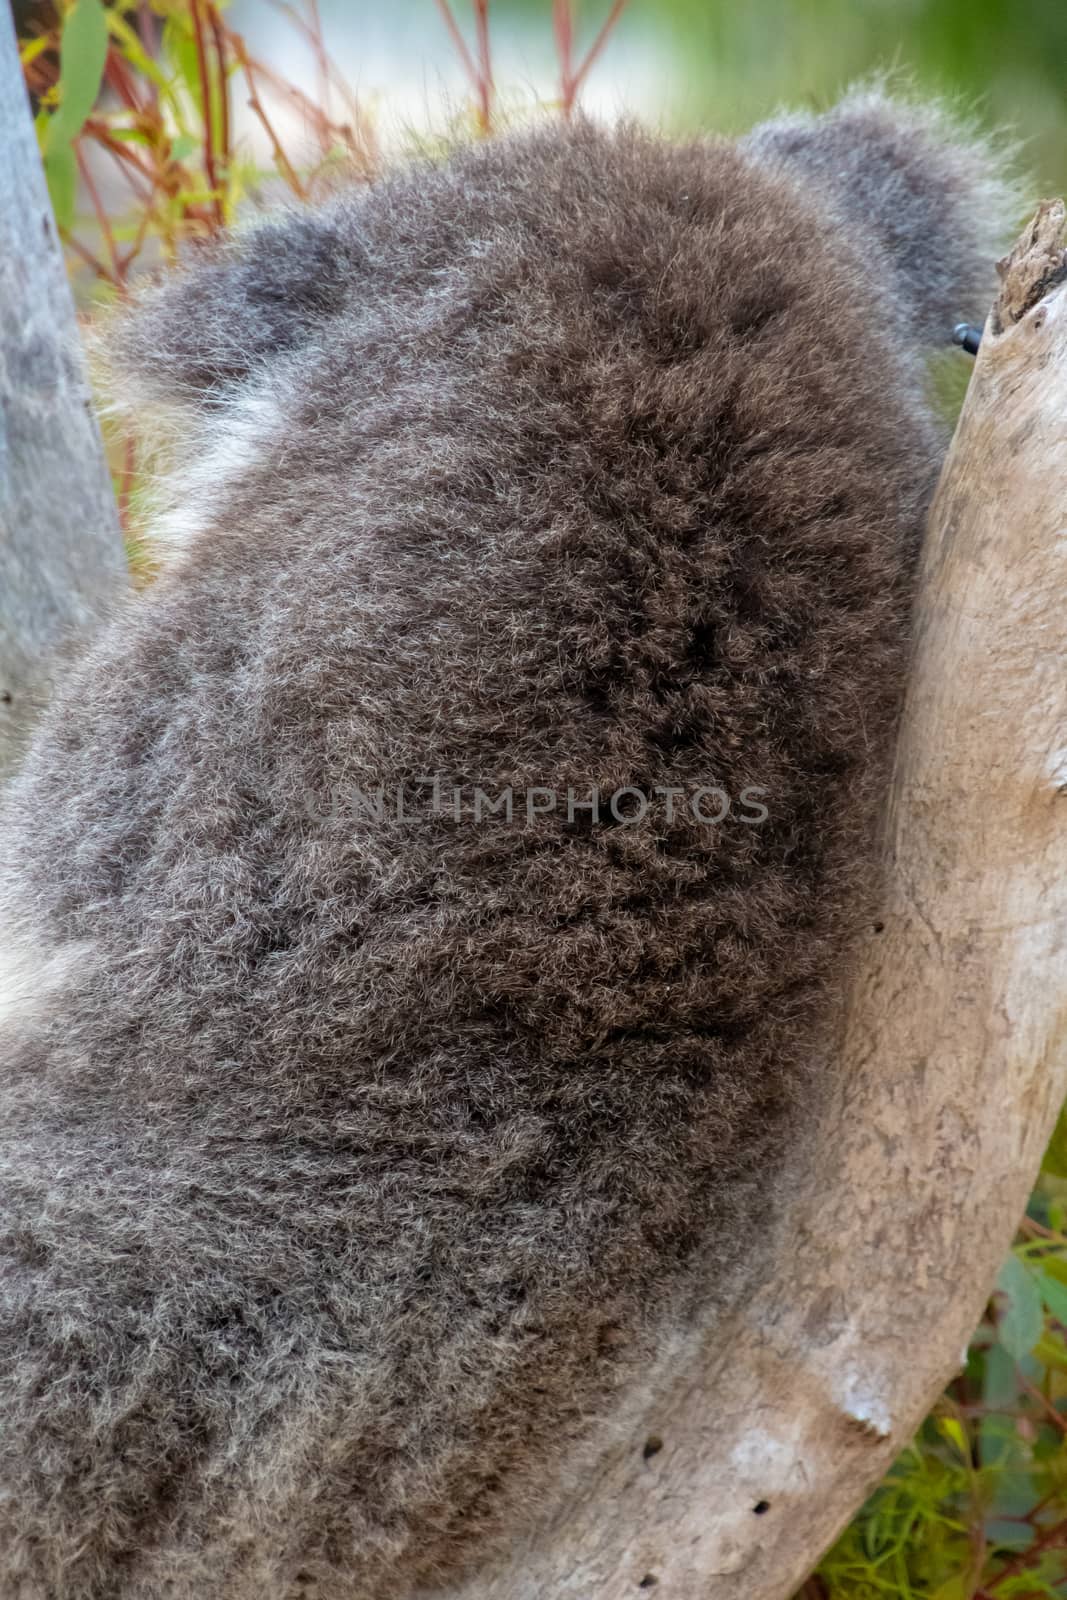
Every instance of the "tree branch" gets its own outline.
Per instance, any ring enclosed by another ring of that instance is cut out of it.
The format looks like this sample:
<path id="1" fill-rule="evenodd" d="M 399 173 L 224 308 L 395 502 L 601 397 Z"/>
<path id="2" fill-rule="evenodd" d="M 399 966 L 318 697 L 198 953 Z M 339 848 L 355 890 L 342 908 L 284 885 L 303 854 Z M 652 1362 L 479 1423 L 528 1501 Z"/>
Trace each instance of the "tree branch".
<path id="1" fill-rule="evenodd" d="M 75 314 L 40 162 L 9 9 L 0 6 L 0 260 L 0 718 L 0 779 L 11 764 L 46 695 L 56 652 L 84 633 L 126 581 L 126 567 L 109 477 L 82 370 Z"/>

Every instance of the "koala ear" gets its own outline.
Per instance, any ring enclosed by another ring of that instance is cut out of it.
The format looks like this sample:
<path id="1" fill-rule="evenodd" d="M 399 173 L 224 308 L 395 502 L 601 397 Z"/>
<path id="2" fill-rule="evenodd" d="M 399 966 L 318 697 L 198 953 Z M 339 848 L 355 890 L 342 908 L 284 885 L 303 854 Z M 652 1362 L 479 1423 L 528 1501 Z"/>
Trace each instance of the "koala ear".
<path id="1" fill-rule="evenodd" d="M 221 404 L 257 367 L 310 341 L 343 307 L 364 258 L 350 212 L 337 204 L 315 212 L 289 212 L 253 227 L 206 251 L 137 297 L 129 308 L 115 316 L 103 333 L 98 354 L 116 405 L 123 410 L 142 403 L 186 403 L 200 408 Z"/>
<path id="2" fill-rule="evenodd" d="M 871 259 L 872 281 L 882 272 L 908 334 L 923 342 L 948 343 L 953 327 L 961 321 L 983 323 L 995 291 L 994 266 L 1019 219 L 1020 199 L 1010 179 L 1011 155 L 939 105 L 890 96 L 880 83 L 855 89 L 825 115 L 790 114 L 759 125 L 741 143 L 745 152 L 803 186 Z M 876 282 L 871 281 L 872 312 L 885 304 Z"/>

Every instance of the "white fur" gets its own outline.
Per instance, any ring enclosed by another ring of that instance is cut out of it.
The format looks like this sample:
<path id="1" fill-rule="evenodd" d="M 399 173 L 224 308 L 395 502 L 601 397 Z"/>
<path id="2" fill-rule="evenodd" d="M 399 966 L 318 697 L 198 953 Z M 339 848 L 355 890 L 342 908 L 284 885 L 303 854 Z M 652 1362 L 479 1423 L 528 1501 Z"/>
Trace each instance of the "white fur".
<path id="1" fill-rule="evenodd" d="M 47 1000 L 70 981 L 85 964 L 91 946 L 88 941 L 44 949 L 37 947 L 20 935 L 7 933 L 0 948 L 0 1030 L 31 1023 L 42 1015 Z"/>
<path id="2" fill-rule="evenodd" d="M 222 411 L 206 411 L 191 434 L 186 433 L 177 456 L 159 476 L 151 493 L 149 514 L 146 520 L 145 537 L 152 550 L 165 565 L 178 557 L 212 522 L 230 487 L 268 455 L 283 429 L 284 418 L 275 393 L 259 382 L 236 392 Z"/>
<path id="3" fill-rule="evenodd" d="M 97 406 L 101 416 L 114 417 L 136 438 L 139 448 L 136 530 L 155 558 L 154 566 L 167 566 L 216 520 L 216 514 L 230 487 L 266 457 L 283 432 L 283 410 L 277 394 L 260 371 L 227 393 L 224 404 L 200 407 L 162 400 L 150 385 L 126 384 L 122 392 Z M 97 361 L 104 374 L 102 382 L 107 382 L 107 368 Z"/>

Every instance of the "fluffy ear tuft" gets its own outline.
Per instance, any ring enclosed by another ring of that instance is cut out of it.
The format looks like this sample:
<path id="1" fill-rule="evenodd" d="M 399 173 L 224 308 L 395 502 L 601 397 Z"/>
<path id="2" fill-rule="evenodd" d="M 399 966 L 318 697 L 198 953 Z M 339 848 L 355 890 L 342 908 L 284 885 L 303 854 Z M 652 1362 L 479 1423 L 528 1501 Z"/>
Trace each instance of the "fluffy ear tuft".
<path id="1" fill-rule="evenodd" d="M 360 246 L 343 210 L 335 206 L 312 212 L 290 211 L 238 233 L 219 246 L 199 252 L 188 264 L 140 294 L 129 308 L 109 320 L 94 351 L 117 409 L 183 403 L 202 408 L 220 403 L 260 365 L 305 343 L 343 309 L 354 276 L 362 265 Z"/>
<path id="2" fill-rule="evenodd" d="M 883 258 L 889 269 L 889 284 L 910 335 L 924 343 L 948 343 L 954 326 L 963 320 L 983 324 L 995 291 L 994 264 L 1022 220 L 1020 191 L 1012 180 L 1014 151 L 981 134 L 972 122 L 939 104 L 888 93 L 882 80 L 856 87 L 825 115 L 789 113 L 757 126 L 741 144 L 748 153 L 805 186 L 853 238 L 860 234 L 867 249 Z"/>

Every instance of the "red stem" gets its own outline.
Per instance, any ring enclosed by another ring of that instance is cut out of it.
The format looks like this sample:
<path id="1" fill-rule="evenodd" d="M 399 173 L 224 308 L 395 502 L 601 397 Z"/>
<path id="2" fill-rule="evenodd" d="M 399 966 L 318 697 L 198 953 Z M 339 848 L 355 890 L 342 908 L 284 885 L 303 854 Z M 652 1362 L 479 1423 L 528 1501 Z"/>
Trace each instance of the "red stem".
<path id="1" fill-rule="evenodd" d="M 201 0 L 190 0 L 190 9 L 194 32 L 200 88 L 203 108 L 204 144 L 204 167 L 209 189 L 213 196 L 213 207 L 218 224 L 222 225 L 224 216 L 215 156 L 212 101 L 206 44 L 201 13 Z"/>
<path id="2" fill-rule="evenodd" d="M 453 14 L 448 0 L 436 0 L 437 7 L 444 21 L 462 64 L 476 92 L 480 89 L 479 71 L 462 36 Z"/>
<path id="3" fill-rule="evenodd" d="M 104 77 L 106 82 L 114 89 L 128 109 L 139 115 L 142 111 L 142 103 L 137 94 L 134 81 L 125 62 L 113 48 L 109 48 L 106 56 Z"/>
<path id="4" fill-rule="evenodd" d="M 131 172 L 135 171 L 149 182 L 150 188 L 146 193 L 140 193 L 138 198 L 150 201 L 155 185 L 154 174 L 139 155 L 127 144 L 113 138 L 105 122 L 93 117 L 88 120 L 83 131 L 93 137 L 114 156 L 135 193 L 138 189 Z"/>
<path id="5" fill-rule="evenodd" d="M 115 277 L 120 281 L 124 280 L 125 274 L 124 266 L 117 248 L 109 219 L 102 202 L 84 153 L 82 142 L 79 138 L 74 145 L 76 159 L 80 175 L 90 199 L 102 237 L 104 241 Z"/>
<path id="6" fill-rule="evenodd" d="M 122 284 L 107 267 L 72 234 L 66 234 L 65 239 L 66 245 L 88 265 L 96 275 L 106 282 L 110 283 L 120 292 L 123 288 Z"/>
<path id="7" fill-rule="evenodd" d="M 209 10 L 209 19 L 217 63 L 220 111 L 220 155 L 224 169 L 228 169 L 231 153 L 231 141 L 229 80 L 226 55 L 226 33 L 216 6 L 212 4 Z"/>
<path id="8" fill-rule="evenodd" d="M 573 16 L 571 0 L 553 0 L 553 28 L 560 64 L 561 105 L 564 116 L 569 117 L 573 108 L 574 99 L 573 48 Z"/>
<path id="9" fill-rule="evenodd" d="M 1044 1552 L 1067 1544 L 1067 1520 L 1055 1524 L 1049 1529 L 1026 1550 L 1008 1562 L 1005 1566 L 976 1593 L 975 1600 L 982 1596 L 989 1600 L 991 1593 L 1009 1578 L 1026 1571 L 1036 1557 Z"/>
<path id="10" fill-rule="evenodd" d="M 309 29 L 312 39 L 312 47 L 316 62 L 319 100 L 328 124 L 331 112 L 330 97 L 331 92 L 329 62 L 325 46 L 318 0 L 307 0 L 310 20 Z M 328 145 L 323 142 L 323 154 L 328 153 Z"/>
<path id="11" fill-rule="evenodd" d="M 626 0 L 614 0 L 603 24 L 592 44 L 573 76 L 573 95 L 576 96 L 584 80 L 601 53 L 611 33 L 615 27 L 626 5 Z"/>
<path id="12" fill-rule="evenodd" d="M 241 36 L 232 32 L 229 36 L 230 44 L 244 73 L 249 92 L 248 106 L 257 117 L 269 138 L 276 164 L 295 194 L 302 199 L 306 199 L 306 189 L 289 160 L 258 96 L 254 75 L 253 65 Z"/>
<path id="13" fill-rule="evenodd" d="M 120 516 L 120 523 L 124 533 L 129 533 L 130 509 L 130 496 L 136 473 L 136 445 L 132 433 L 125 432 L 123 448 L 123 462 L 119 478 L 116 497 Z"/>
<path id="14" fill-rule="evenodd" d="M 481 132 L 486 133 L 490 130 L 494 87 L 491 65 L 488 7 L 489 0 L 474 0 L 477 45 L 478 49 L 478 86 L 479 108 L 478 119 Z"/>

